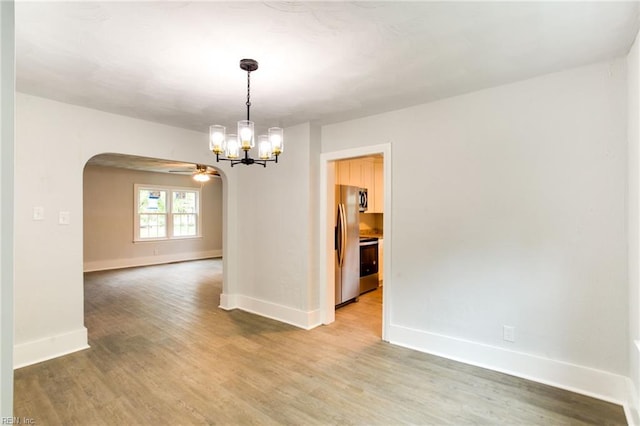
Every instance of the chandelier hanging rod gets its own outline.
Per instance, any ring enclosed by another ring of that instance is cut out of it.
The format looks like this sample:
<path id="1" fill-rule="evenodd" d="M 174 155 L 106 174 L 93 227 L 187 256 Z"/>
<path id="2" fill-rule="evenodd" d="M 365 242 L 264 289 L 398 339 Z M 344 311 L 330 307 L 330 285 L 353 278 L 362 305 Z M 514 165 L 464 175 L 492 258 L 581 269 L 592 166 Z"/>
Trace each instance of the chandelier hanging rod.
<path id="1" fill-rule="evenodd" d="M 250 109 L 251 105 L 250 96 L 250 76 L 251 72 L 257 70 L 258 66 L 257 61 L 247 59 L 243 59 L 240 63 L 240 68 L 247 71 L 247 99 L 246 103 L 247 111 L 247 121 L 250 121 Z"/>

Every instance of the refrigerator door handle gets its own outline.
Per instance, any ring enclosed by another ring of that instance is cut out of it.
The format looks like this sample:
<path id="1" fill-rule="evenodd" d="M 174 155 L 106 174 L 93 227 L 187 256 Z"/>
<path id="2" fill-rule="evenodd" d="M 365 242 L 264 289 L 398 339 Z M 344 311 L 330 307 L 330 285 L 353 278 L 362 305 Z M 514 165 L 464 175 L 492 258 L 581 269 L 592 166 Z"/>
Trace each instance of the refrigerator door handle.
<path id="1" fill-rule="evenodd" d="M 341 204 L 338 204 L 336 225 L 335 238 L 335 247 L 337 254 L 337 265 L 339 268 L 342 264 L 342 251 L 343 247 L 342 244 L 343 234 L 343 230 L 342 211 Z"/>
<path id="2" fill-rule="evenodd" d="M 341 220 L 341 247 L 340 266 L 342 267 L 344 263 L 345 252 L 346 248 L 347 240 L 347 231 L 346 214 L 344 204 L 341 203 L 340 206 L 341 212 L 340 216 Z"/>

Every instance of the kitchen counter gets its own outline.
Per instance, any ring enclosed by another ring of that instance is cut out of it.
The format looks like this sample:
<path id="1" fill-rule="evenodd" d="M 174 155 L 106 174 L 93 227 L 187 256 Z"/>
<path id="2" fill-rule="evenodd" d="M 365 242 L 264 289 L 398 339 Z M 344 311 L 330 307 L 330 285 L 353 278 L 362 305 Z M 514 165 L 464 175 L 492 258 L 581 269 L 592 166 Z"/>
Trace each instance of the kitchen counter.
<path id="1" fill-rule="evenodd" d="M 381 233 L 377 233 L 371 232 L 373 233 L 366 232 L 368 233 L 360 233 L 359 237 L 360 236 L 362 238 L 373 238 L 371 237 L 379 238 L 379 239 L 383 238 L 383 234 Z"/>

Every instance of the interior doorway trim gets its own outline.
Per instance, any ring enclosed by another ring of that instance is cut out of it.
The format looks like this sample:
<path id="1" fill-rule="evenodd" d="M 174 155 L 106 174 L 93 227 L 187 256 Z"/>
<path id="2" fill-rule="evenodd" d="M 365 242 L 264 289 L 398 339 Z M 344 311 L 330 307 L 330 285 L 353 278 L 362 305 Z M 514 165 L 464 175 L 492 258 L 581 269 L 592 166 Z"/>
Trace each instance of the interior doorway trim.
<path id="1" fill-rule="evenodd" d="M 392 186 L 391 165 L 391 142 L 387 143 L 324 153 L 320 154 L 320 275 L 319 279 L 321 322 L 326 325 L 335 321 L 335 292 L 333 232 L 333 221 L 334 215 L 332 203 L 328 195 L 333 193 L 333 189 L 335 185 L 335 161 L 356 157 L 380 154 L 383 156 L 384 188 L 384 211 L 383 224 L 384 228 L 383 275 L 384 290 L 383 294 L 382 339 L 387 341 L 387 331 L 390 321 L 392 274 L 392 237 L 392 231 L 391 218 L 392 214 L 391 191 Z"/>

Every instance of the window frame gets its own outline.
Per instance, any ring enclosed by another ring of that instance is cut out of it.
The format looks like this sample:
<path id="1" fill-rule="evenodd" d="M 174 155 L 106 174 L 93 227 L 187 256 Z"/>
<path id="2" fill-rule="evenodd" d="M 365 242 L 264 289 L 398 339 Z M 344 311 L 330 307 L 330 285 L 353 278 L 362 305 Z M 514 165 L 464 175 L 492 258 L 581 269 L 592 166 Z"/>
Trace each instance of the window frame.
<path id="1" fill-rule="evenodd" d="M 136 184 L 134 186 L 134 206 L 133 210 L 134 220 L 133 243 L 195 239 L 202 238 L 201 220 L 202 212 L 202 204 L 201 199 L 202 195 L 201 188 L 197 187 L 184 187 L 149 184 Z M 138 211 L 140 200 L 140 190 L 164 191 L 166 194 L 166 213 L 159 213 L 158 216 L 165 216 L 166 237 L 150 237 L 146 238 L 140 237 L 140 219 L 141 215 L 150 213 L 139 213 Z M 182 216 L 192 213 L 173 213 L 173 200 L 175 192 L 191 192 L 196 194 L 196 210 L 195 215 L 196 235 L 178 236 L 174 236 L 174 216 Z"/>

